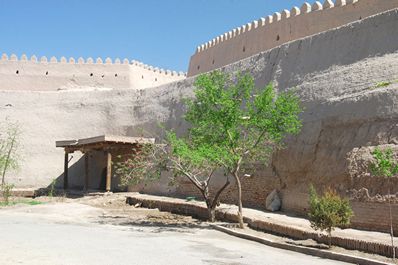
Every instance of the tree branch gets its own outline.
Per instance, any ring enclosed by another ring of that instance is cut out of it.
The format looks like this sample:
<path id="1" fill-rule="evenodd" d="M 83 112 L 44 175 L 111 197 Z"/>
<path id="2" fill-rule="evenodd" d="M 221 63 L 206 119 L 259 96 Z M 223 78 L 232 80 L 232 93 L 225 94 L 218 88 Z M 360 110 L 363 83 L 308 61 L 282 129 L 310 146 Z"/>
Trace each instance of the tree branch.
<path id="1" fill-rule="evenodd" d="M 195 176 L 191 175 L 188 171 L 187 172 L 181 164 L 174 160 L 171 160 L 172 164 L 174 164 L 174 168 L 173 166 L 172 169 L 176 169 L 176 170 L 184 175 L 200 190 L 204 190 L 204 188 L 202 184 L 197 180 Z"/>

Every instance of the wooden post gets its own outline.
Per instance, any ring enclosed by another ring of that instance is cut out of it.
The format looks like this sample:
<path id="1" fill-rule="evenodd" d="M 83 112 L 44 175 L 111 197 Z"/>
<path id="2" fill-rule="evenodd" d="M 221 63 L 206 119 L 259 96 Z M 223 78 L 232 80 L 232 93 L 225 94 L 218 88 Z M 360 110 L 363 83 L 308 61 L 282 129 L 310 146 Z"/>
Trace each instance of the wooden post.
<path id="1" fill-rule="evenodd" d="M 89 152 L 86 152 L 85 155 L 85 177 L 84 190 L 86 191 L 88 190 L 89 182 Z"/>
<path id="2" fill-rule="evenodd" d="M 67 190 L 68 188 L 68 166 L 69 158 L 69 154 L 65 149 L 64 165 L 64 190 Z"/>
<path id="3" fill-rule="evenodd" d="M 107 166 L 106 183 L 106 190 L 108 193 L 111 189 L 111 182 L 112 166 L 112 156 L 110 151 L 108 149 L 107 154 Z"/>

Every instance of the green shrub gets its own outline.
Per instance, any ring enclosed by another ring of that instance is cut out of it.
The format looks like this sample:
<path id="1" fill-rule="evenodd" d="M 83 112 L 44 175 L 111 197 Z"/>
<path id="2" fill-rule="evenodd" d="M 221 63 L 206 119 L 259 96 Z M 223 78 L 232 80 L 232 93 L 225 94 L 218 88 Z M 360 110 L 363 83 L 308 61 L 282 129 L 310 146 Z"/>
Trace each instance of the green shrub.
<path id="1" fill-rule="evenodd" d="M 55 187 L 57 179 L 53 179 L 51 183 L 48 191 L 48 195 L 49 197 L 53 197 L 55 194 Z"/>
<path id="2" fill-rule="evenodd" d="M 309 193 L 310 200 L 309 201 L 310 206 L 309 213 L 309 218 L 311 223 L 311 227 L 317 230 L 325 231 L 328 233 L 329 241 L 329 249 L 331 246 L 331 234 L 335 227 L 340 226 L 346 226 L 350 224 L 350 220 L 353 215 L 351 207 L 347 199 L 342 199 L 335 191 L 330 188 L 326 190 L 322 196 L 318 196 L 314 188 L 311 184 L 310 188 Z"/>
<path id="3" fill-rule="evenodd" d="M 392 84 L 392 82 L 384 81 L 382 82 L 377 83 L 375 87 L 377 88 L 386 87 Z"/>
<path id="4" fill-rule="evenodd" d="M 2 198 L 3 196 L 3 201 L 4 205 L 9 205 L 9 200 L 12 194 L 12 190 L 14 187 L 14 185 L 12 184 L 3 183 L 5 184 L 1 185 L 1 189 L 0 187 Z"/>
<path id="5" fill-rule="evenodd" d="M 7 182 L 5 177 L 11 170 L 15 170 L 19 169 L 20 165 L 21 159 L 19 155 L 20 145 L 20 138 L 21 132 L 20 127 L 18 123 L 13 123 L 7 120 L 4 122 L 0 122 L 0 165 L 1 181 L 1 185 L 3 185 Z"/>

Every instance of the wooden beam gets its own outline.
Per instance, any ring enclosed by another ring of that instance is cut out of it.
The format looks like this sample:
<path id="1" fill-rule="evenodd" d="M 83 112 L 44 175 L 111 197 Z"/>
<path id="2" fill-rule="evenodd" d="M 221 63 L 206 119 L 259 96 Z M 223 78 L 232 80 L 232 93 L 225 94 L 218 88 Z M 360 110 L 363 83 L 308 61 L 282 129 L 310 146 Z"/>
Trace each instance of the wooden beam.
<path id="1" fill-rule="evenodd" d="M 110 151 L 107 151 L 107 166 L 106 183 L 106 190 L 108 193 L 111 189 L 111 183 L 112 167 L 112 156 Z"/>
<path id="2" fill-rule="evenodd" d="M 85 155 L 85 177 L 84 190 L 86 191 L 88 190 L 89 182 L 89 152 L 86 152 Z"/>
<path id="3" fill-rule="evenodd" d="M 68 168 L 69 158 L 69 154 L 66 150 L 65 152 L 64 161 L 64 190 L 67 190 L 68 188 Z"/>

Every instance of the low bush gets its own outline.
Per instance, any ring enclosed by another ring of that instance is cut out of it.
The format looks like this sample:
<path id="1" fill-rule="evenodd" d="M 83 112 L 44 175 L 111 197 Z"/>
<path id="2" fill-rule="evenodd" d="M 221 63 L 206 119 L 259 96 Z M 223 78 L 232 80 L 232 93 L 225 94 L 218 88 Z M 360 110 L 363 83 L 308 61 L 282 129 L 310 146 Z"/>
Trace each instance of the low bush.
<path id="1" fill-rule="evenodd" d="M 325 231 L 328 233 L 329 241 L 329 249 L 331 246 L 331 234 L 335 227 L 341 227 L 346 226 L 350 224 L 350 220 L 353 215 L 353 212 L 349 203 L 348 199 L 342 199 L 335 191 L 331 189 L 327 189 L 322 196 L 318 196 L 314 188 L 311 184 L 309 191 L 309 195 L 310 199 L 309 202 L 310 206 L 309 211 L 309 218 L 311 223 L 311 227 L 317 230 Z"/>

